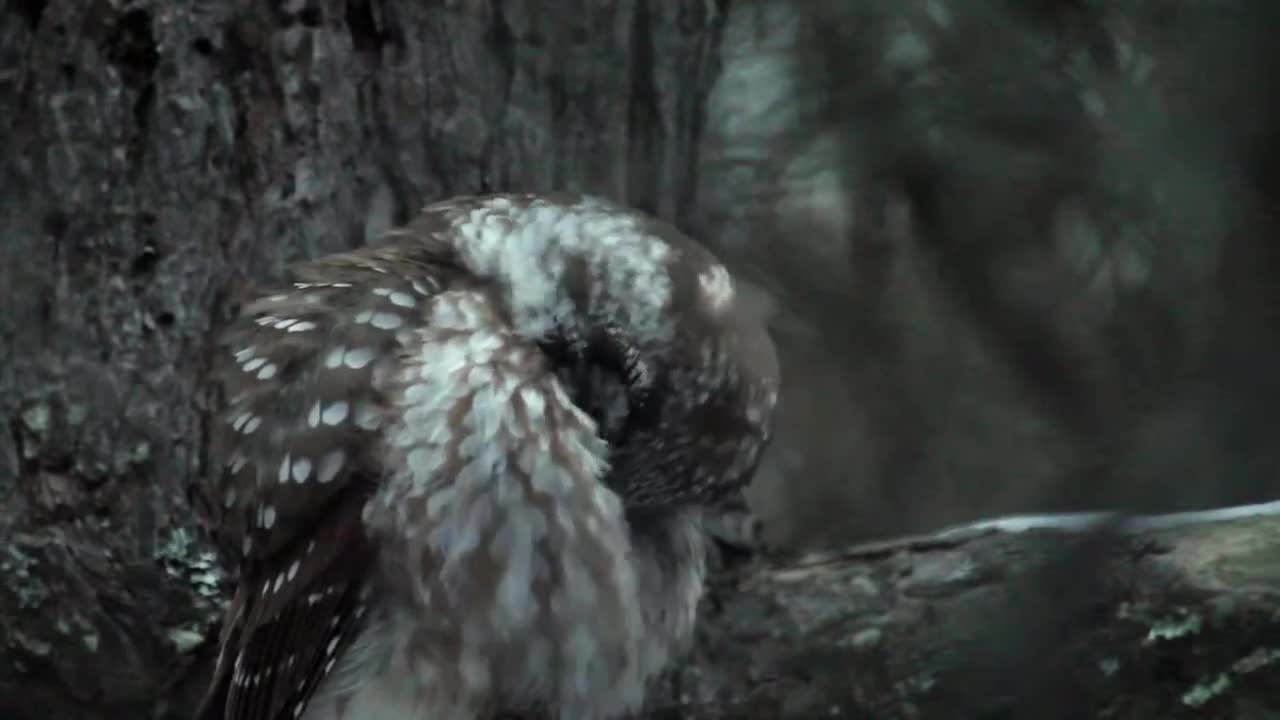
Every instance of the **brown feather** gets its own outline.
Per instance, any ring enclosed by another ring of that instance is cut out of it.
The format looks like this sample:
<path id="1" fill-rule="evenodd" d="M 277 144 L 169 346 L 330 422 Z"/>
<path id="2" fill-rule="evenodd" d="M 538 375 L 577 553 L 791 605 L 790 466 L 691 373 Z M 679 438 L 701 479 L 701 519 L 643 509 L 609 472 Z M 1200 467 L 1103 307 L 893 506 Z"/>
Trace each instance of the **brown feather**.
<path id="1" fill-rule="evenodd" d="M 343 720 L 371 710 L 402 720 L 540 707 L 557 716 L 603 718 L 638 709 L 646 684 L 690 639 L 705 565 L 699 509 L 747 482 L 768 439 L 777 383 L 776 357 L 765 330 L 738 308 L 728 273 L 706 250 L 668 224 L 597 198 L 561 194 L 462 197 L 430 206 L 377 245 L 298 264 L 285 280 L 257 290 L 219 337 L 212 378 L 227 407 L 211 430 L 211 454 L 219 463 L 199 505 L 210 509 L 218 543 L 238 560 L 239 585 L 224 622 L 218 665 L 199 720 Z"/>
<path id="2" fill-rule="evenodd" d="M 215 375 L 229 403 L 214 434 L 214 454 L 225 462 L 210 504 L 219 510 L 219 540 L 241 555 L 240 586 L 228 615 L 219 667 L 201 717 L 235 720 L 272 720 L 295 717 L 361 624 L 360 596 L 375 553 L 361 526 L 360 511 L 382 472 L 379 459 L 371 455 L 387 408 L 373 377 L 396 358 L 397 329 L 422 323 L 414 307 L 438 286 L 429 279 L 416 281 L 383 272 L 394 265 L 386 248 L 326 258 L 294 268 L 288 283 L 263 289 L 222 334 Z M 354 358 L 340 354 L 345 350 L 362 353 Z"/>

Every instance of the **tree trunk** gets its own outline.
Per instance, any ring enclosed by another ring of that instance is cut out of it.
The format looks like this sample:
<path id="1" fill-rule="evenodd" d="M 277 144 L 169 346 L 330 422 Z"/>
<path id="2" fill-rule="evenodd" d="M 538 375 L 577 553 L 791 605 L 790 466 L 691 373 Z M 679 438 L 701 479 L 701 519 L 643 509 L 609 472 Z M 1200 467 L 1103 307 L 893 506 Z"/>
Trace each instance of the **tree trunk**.
<path id="1" fill-rule="evenodd" d="M 689 213 L 701 98 L 712 76 L 721 19 L 716 2 L 355 0 L 171 3 L 64 0 L 14 0 L 0 16 L 0 299 L 0 661 L 0 718 L 184 717 L 203 682 L 203 663 L 225 589 L 186 499 L 187 488 L 204 473 L 206 409 L 201 387 L 208 341 L 237 282 L 276 274 L 289 261 L 357 246 L 425 203 L 452 194 L 490 190 L 589 190 L 679 220 Z"/>

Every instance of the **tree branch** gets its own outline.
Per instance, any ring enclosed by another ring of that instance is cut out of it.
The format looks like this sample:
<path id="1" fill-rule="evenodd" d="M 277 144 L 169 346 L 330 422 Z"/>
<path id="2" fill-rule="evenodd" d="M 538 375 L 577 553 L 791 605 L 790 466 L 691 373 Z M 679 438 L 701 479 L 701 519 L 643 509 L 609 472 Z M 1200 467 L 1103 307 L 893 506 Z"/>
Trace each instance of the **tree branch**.
<path id="1" fill-rule="evenodd" d="M 1280 502 L 1221 511 L 1127 518 L 1107 513 L 1014 517 L 947 530 L 936 534 L 760 562 L 718 579 L 708 600 L 695 660 L 672 681 L 666 710 L 654 717 L 1076 718 L 1254 717 L 1248 712 L 1280 712 L 1280 602 L 1280 563 Z"/>
<path id="2" fill-rule="evenodd" d="M 1280 502 L 1222 511 L 1132 518 L 1104 514 L 1013 517 L 918 536 L 798 556 L 758 557 L 733 564 L 713 577 L 694 654 L 657 692 L 649 718 L 843 718 L 1118 717 L 1126 718 L 1245 717 L 1280 711 L 1280 564 Z M 111 551 L 77 536 L 73 525 L 13 536 L 3 547 L 0 624 L 5 630 L 5 662 L 0 665 L 0 718 L 23 719 L 187 718 L 207 678 L 224 581 L 209 555 L 191 538 L 175 537 L 157 553 L 166 558 L 162 572 L 120 562 Z"/>

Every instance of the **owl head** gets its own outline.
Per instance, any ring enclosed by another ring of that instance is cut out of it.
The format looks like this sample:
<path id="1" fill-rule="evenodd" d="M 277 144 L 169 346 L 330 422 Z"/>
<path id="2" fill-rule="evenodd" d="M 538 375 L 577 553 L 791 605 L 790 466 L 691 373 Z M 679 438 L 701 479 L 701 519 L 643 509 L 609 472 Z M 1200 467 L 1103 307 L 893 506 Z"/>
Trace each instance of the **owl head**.
<path id="1" fill-rule="evenodd" d="M 569 395 L 593 419 L 610 449 L 607 482 L 631 508 L 700 505 L 733 492 L 749 481 L 769 440 L 779 381 L 776 351 L 762 320 L 743 307 L 729 272 L 706 248 L 666 222 L 597 197 L 553 194 L 451 200 L 447 206 L 423 215 L 431 224 L 412 229 L 418 238 L 440 238 L 439 252 L 505 298 L 513 326 L 545 352 Z"/>
<path id="2" fill-rule="evenodd" d="M 770 440 L 780 378 L 776 349 L 761 318 L 755 316 L 742 304 L 728 270 L 708 251 L 669 226 L 652 219 L 635 231 L 651 233 L 668 250 L 658 262 L 661 291 L 637 282 L 617 282 L 608 294 L 595 293 L 599 308 L 587 301 L 575 304 L 570 316 L 587 320 L 561 321 L 540 342 L 577 405 L 593 418 L 611 450 L 607 482 L 631 509 L 712 503 L 749 483 Z M 664 299 L 662 318 L 657 324 L 628 322 L 641 313 L 618 309 L 645 306 L 656 294 Z"/>

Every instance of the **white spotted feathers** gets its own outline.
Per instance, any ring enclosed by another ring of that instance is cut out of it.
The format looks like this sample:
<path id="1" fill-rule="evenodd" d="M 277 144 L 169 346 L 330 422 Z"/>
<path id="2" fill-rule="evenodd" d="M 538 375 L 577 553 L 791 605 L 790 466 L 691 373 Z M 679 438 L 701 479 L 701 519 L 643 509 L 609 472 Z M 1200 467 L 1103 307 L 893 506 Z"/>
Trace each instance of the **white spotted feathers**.
<path id="1" fill-rule="evenodd" d="M 227 408 L 213 427 L 211 455 L 219 468 L 208 490 L 221 545 L 240 565 L 240 584 L 225 621 L 219 667 L 200 720 L 476 718 L 480 713 L 548 708 L 558 716 L 605 720 L 640 709 L 646 684 L 691 638 L 704 564 L 699 507 L 749 480 L 768 437 L 777 387 L 776 357 L 765 333 L 737 309 L 730 274 L 701 247 L 665 223 L 601 200 L 577 195 L 463 197 L 430 206 L 380 245 L 301 264 L 282 282 L 246 303 L 220 337 L 213 373 Z M 627 512 L 638 505 L 649 509 L 641 522 Z"/>

